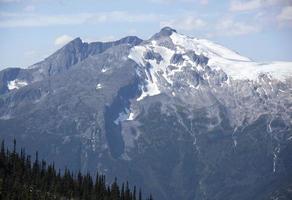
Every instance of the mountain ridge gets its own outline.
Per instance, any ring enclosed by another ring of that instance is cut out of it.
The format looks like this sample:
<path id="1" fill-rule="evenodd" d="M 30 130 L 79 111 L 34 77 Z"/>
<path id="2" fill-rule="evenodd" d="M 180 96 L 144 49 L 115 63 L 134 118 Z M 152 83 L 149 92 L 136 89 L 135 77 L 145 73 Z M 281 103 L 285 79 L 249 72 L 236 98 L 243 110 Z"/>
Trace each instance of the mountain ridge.
<path id="1" fill-rule="evenodd" d="M 41 156 L 49 161 L 54 160 L 57 166 L 63 168 L 68 165 L 74 170 L 95 172 L 97 169 L 112 179 L 117 176 L 154 193 L 156 199 L 168 200 L 183 199 L 188 200 L 215 199 L 268 199 L 289 181 L 285 179 L 291 168 L 289 158 L 292 128 L 292 99 L 291 95 L 292 85 L 290 66 L 284 66 L 284 77 L 275 70 L 270 73 L 268 71 L 276 68 L 266 65 L 258 71 L 250 70 L 261 65 L 206 40 L 196 39 L 181 35 L 173 29 L 166 27 L 148 39 L 143 41 L 134 37 L 110 43 L 95 43 L 91 49 L 78 38 L 62 48 L 50 58 L 30 69 L 9 69 L 0 71 L 0 136 L 6 140 L 14 138 L 31 153 L 38 149 Z M 241 78 L 242 71 L 250 71 L 251 78 L 246 77 L 246 72 Z M 251 64 L 251 68 L 245 69 L 246 65 L 241 63 Z M 230 66 L 237 69 L 228 72 Z M 170 191 L 175 191 L 170 197 Z"/>

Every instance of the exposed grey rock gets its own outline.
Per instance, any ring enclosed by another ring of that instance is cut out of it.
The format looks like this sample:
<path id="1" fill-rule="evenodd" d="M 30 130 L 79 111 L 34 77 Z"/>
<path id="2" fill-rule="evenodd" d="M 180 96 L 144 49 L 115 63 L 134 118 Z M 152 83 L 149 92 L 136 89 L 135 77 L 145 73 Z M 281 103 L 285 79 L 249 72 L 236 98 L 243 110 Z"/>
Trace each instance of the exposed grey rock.
<path id="1" fill-rule="evenodd" d="M 191 60 L 199 65 L 199 64 L 202 65 L 207 65 L 209 59 L 203 55 L 198 55 L 194 52 L 192 51 L 188 51 L 187 54 L 191 59 Z"/>
<path id="2" fill-rule="evenodd" d="M 160 63 L 161 59 L 162 61 L 163 59 L 160 54 L 156 53 L 152 51 L 147 51 L 144 57 L 146 58 L 144 59 L 151 60 L 156 60 L 157 63 Z"/>
<path id="3" fill-rule="evenodd" d="M 259 75 L 258 80 L 235 80 L 222 70 L 210 67 L 208 56 L 191 51 L 178 53 L 169 35 L 177 31 L 170 28 L 164 28 L 148 40 L 142 41 L 136 37 L 128 37 L 114 42 L 102 43 L 85 43 L 77 38 L 44 60 L 26 69 L 13 68 L 0 71 L 0 136 L 9 142 L 15 137 L 20 145 L 32 154 L 37 150 L 42 158 L 55 162 L 57 167 L 69 167 L 74 170 L 89 171 L 95 174 L 96 168 L 111 178 L 118 177 L 122 180 L 128 180 L 154 194 L 155 199 L 168 200 L 235 199 L 239 200 L 252 199 L 268 199 L 280 197 L 291 183 L 291 175 L 292 101 L 292 79 L 278 80 L 265 73 Z M 145 63 L 137 63 L 128 56 L 135 45 L 149 45 L 153 42 L 175 52 L 168 62 L 159 53 L 149 48 L 143 56 Z M 160 93 L 137 100 L 141 96 L 143 87 L 151 83 L 157 84 Z M 9 89 L 8 84 L 15 80 L 26 81 L 27 85 L 14 89 Z M 153 73 L 154 64 L 167 63 L 166 69 Z"/>
<path id="4" fill-rule="evenodd" d="M 174 54 L 172 57 L 170 62 L 173 64 L 179 64 L 177 63 L 182 64 L 184 60 L 184 58 L 183 60 L 182 54 Z"/>

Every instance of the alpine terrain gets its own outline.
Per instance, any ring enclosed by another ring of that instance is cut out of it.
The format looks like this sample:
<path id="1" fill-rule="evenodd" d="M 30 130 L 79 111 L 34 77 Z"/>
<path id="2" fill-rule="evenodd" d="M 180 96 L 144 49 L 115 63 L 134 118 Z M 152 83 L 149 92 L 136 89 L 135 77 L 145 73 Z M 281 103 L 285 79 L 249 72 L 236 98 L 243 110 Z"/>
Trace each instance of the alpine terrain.
<path id="1" fill-rule="evenodd" d="M 55 162 L 57 167 L 94 173 L 97 169 L 113 181 L 116 176 L 140 187 L 144 188 L 145 192 L 153 194 L 154 199 L 165 200 L 269 200 L 287 200 L 292 198 L 292 62 L 259 63 L 217 44 L 207 40 L 189 37 L 178 33 L 169 27 L 165 27 L 146 41 L 134 36 L 127 37 L 113 42 L 101 42 L 85 43 L 78 37 L 44 60 L 26 68 L 8 68 L 0 71 L 0 137 L 6 141 L 15 140 L 29 152 L 39 151 L 39 155 L 46 160 Z"/>

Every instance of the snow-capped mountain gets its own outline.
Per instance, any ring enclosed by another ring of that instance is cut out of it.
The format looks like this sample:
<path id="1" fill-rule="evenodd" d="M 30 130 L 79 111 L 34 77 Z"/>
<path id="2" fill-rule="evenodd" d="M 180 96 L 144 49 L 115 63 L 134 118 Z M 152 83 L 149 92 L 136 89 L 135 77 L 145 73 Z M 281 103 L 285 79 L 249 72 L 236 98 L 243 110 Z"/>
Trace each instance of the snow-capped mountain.
<path id="1" fill-rule="evenodd" d="M 30 151 L 38 150 L 42 157 L 55 162 L 57 166 L 94 172 L 98 169 L 110 177 L 118 176 L 144 188 L 154 194 L 155 199 L 169 200 L 210 199 L 273 199 L 278 198 L 289 199 L 291 185 L 292 121 L 292 62 L 258 63 L 222 46 L 207 40 L 189 37 L 178 33 L 170 27 L 166 27 L 145 41 L 133 36 L 127 37 L 117 41 L 104 43 L 100 42 L 86 43 L 77 38 L 46 59 L 26 69 L 13 68 L 0 71 L 0 136 L 8 141 L 15 136 L 19 144 Z"/>
<path id="2" fill-rule="evenodd" d="M 284 81 L 292 77 L 292 62 L 259 63 L 252 61 L 248 58 L 244 57 L 233 51 L 207 40 L 192 38 L 179 34 L 173 29 L 166 27 L 157 35 L 139 45 L 132 48 L 130 53 L 129 58 L 134 60 L 141 67 L 136 71 L 140 76 L 142 73 L 146 80 L 143 86 L 143 93 L 141 99 L 146 96 L 159 95 L 165 86 L 171 89 L 175 88 L 177 81 L 177 77 L 186 72 L 194 73 L 199 76 L 197 78 L 209 84 L 209 79 L 215 76 L 222 76 L 219 84 L 230 84 L 231 81 L 240 80 L 245 80 L 259 82 L 262 76 L 266 75 L 273 79 L 280 81 Z M 201 83 L 191 83 L 194 79 L 183 81 L 190 82 L 188 87 L 199 89 Z"/>
<path id="3" fill-rule="evenodd" d="M 162 94 L 167 94 L 179 99 L 187 104 L 191 104 L 197 107 L 202 107 L 214 104 L 216 100 L 226 106 L 232 116 L 231 121 L 234 126 L 242 125 L 246 120 L 253 121 L 258 117 L 255 113 L 263 110 L 267 113 L 276 113 L 284 118 L 287 123 L 291 124 L 291 117 L 288 113 L 292 112 L 291 108 L 284 106 L 285 102 L 291 102 L 292 86 L 291 88 L 292 68 L 292 62 L 257 63 L 226 48 L 207 40 L 201 39 L 196 39 L 179 34 L 173 29 L 166 27 L 157 34 L 148 40 L 132 48 L 128 57 L 135 61 L 139 66 L 136 70 L 138 75 L 141 79 L 142 84 L 140 85 L 142 93 L 137 99 L 138 102 L 148 96 L 152 96 Z M 245 113 L 245 116 L 235 116 L 239 113 Z M 259 102 L 257 106 L 251 106 Z M 286 108 L 288 112 L 283 112 Z M 237 98 L 233 98 L 236 94 Z"/>

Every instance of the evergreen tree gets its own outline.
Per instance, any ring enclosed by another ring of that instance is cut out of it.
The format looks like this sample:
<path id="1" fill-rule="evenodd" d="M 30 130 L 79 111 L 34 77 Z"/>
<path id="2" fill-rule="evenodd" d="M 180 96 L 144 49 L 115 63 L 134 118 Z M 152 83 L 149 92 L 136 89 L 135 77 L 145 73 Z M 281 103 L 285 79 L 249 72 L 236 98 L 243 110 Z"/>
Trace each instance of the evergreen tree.
<path id="1" fill-rule="evenodd" d="M 58 199 L 87 200 L 136 200 L 136 187 L 134 186 L 132 192 L 127 181 L 126 184 L 122 183 L 121 190 L 116 177 L 112 184 L 107 185 L 105 176 L 97 174 L 94 183 L 91 176 L 88 172 L 85 176 L 79 171 L 76 175 L 66 168 L 62 174 L 60 169 L 56 171 L 54 163 L 52 164 L 48 164 L 43 160 L 39 160 L 38 153 L 36 151 L 35 161 L 31 162 L 31 157 L 26 155 L 24 149 L 20 149 L 20 154 L 17 153 L 16 140 L 13 140 L 13 151 L 5 150 L 5 145 L 3 140 L 1 144 L 0 157 L 0 200 L 16 200 L 20 199 L 27 200 L 54 200 Z M 139 190 L 139 200 L 143 200 L 141 190 Z M 154 200 L 150 194 L 149 200 Z"/>
<path id="2" fill-rule="evenodd" d="M 139 191 L 139 200 L 142 200 L 142 192 L 140 188 Z"/>

